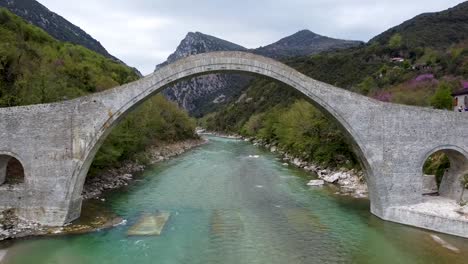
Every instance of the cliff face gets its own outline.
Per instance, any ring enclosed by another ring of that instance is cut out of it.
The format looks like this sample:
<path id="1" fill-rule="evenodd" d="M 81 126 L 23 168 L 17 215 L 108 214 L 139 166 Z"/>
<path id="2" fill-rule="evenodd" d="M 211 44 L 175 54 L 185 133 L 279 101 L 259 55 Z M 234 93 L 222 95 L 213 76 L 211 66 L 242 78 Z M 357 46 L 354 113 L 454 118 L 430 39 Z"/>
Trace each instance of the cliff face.
<path id="1" fill-rule="evenodd" d="M 307 30 L 303 30 L 272 44 L 267 46 L 249 50 L 239 45 L 211 36 L 198 32 L 192 33 L 188 33 L 177 48 L 175 52 L 168 57 L 167 61 L 157 66 L 156 69 L 181 58 L 196 54 L 217 51 L 247 51 L 277 59 L 314 54 L 324 51 L 347 48 L 363 44 L 357 41 L 338 40 L 319 35 Z M 200 116 L 215 109 L 220 105 L 233 99 L 238 97 L 252 79 L 250 76 L 234 74 L 213 74 L 205 76 L 197 77 L 189 81 L 181 82 L 175 86 L 167 89 L 164 93 L 171 100 L 176 102 L 194 116 Z"/>
<path id="2" fill-rule="evenodd" d="M 239 91 L 249 83 L 251 77 L 243 75 L 233 74 L 209 74 L 211 75 L 200 76 L 188 81 L 183 81 L 172 87 L 166 89 L 164 93 L 169 99 L 176 102 L 194 116 L 199 116 L 215 108 L 219 105 L 239 94 Z M 247 49 L 239 45 L 211 36 L 197 32 L 194 33 L 190 32 L 182 41 L 174 53 L 169 56 L 167 61 L 157 66 L 156 69 L 179 59 L 192 55 L 209 52 L 218 51 L 247 51 Z"/>

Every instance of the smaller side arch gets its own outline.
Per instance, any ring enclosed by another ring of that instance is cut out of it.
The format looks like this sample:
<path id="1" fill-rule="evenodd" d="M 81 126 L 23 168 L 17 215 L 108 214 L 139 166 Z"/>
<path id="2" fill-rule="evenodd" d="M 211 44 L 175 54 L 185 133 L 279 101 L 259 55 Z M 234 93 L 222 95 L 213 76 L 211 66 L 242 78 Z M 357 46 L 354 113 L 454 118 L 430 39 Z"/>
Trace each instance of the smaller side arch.
<path id="1" fill-rule="evenodd" d="M 460 179 L 468 172 L 468 152 L 461 148 L 456 146 L 450 145 L 444 145 L 435 148 L 427 152 L 424 157 L 420 162 L 421 172 L 425 162 L 430 156 L 436 153 L 441 152 L 445 154 L 448 158 L 450 163 L 450 167 L 445 171 L 439 186 L 439 195 L 453 200 L 459 200 L 463 189 Z M 465 192 L 464 199 L 468 199 L 468 192 Z"/>
<path id="2" fill-rule="evenodd" d="M 0 185 L 7 183 L 24 183 L 26 177 L 25 176 L 26 173 L 25 169 L 24 164 L 21 160 L 18 155 L 10 152 L 0 151 Z M 14 177 L 14 179 L 9 179 L 10 177 Z"/>

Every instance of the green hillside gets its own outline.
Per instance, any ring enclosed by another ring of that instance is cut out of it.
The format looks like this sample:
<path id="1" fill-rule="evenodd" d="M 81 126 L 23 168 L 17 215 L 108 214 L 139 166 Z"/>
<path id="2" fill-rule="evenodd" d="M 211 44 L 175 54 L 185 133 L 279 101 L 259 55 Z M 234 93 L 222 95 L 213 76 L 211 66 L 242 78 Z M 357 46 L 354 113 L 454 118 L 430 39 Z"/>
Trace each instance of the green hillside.
<path id="1" fill-rule="evenodd" d="M 452 8 L 441 12 L 427 13 L 419 15 L 414 18 L 388 30 L 372 39 L 371 39 L 370 43 L 376 42 L 380 44 L 388 43 L 392 36 L 399 33 L 404 39 L 404 44 L 411 48 L 422 47 L 427 47 L 439 49 L 443 49 L 462 42 L 468 38 L 468 2 L 464 2 Z"/>
<path id="2" fill-rule="evenodd" d="M 5 9 L 0 9 L 0 107 L 6 107 L 55 102 L 74 98 L 104 90 L 139 79 L 133 69 L 105 57 L 81 46 L 57 41 L 42 30 L 22 20 Z M 114 130 L 97 155 L 94 168 L 104 168 L 118 164 L 121 160 L 133 158 L 144 149 L 146 145 L 155 140 L 178 140 L 195 137 L 194 132 L 195 123 L 184 112 L 161 97 L 154 97 L 132 113 Z"/>

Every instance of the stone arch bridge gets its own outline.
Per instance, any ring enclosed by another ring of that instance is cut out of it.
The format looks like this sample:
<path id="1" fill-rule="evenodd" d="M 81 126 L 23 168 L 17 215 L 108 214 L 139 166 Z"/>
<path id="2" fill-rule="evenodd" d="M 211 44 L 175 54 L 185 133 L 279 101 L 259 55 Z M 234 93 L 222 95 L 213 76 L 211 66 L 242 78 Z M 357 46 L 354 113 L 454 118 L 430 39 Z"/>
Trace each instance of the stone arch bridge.
<path id="1" fill-rule="evenodd" d="M 422 189 L 423 182 L 422 169 L 424 162 L 432 153 L 441 150 L 448 154 L 452 165 L 445 178 L 447 196 L 456 197 L 462 190 L 458 178 L 468 170 L 468 115 L 446 111 L 384 103 L 314 80 L 279 62 L 264 57 L 242 52 L 215 52 L 185 58 L 164 67 L 142 79 L 113 89 L 72 100 L 57 103 L 0 109 L 0 183 L 4 181 L 8 160 L 12 157 L 20 161 L 24 169 L 24 183 L 13 187 L 0 186 L 0 209 L 16 208 L 20 217 L 49 225 L 61 225 L 79 217 L 82 203 L 81 193 L 88 170 L 97 151 L 114 126 L 134 108 L 155 94 L 183 79 L 215 72 L 241 72 L 264 76 L 285 84 L 300 92 L 312 103 L 330 117 L 336 120 L 348 137 L 365 169 L 371 204 L 371 212 L 382 219 L 431 229 L 452 234 L 468 236 L 468 225 L 462 221 L 449 224 L 436 217 L 426 217 L 400 210 L 404 207 L 423 202 Z"/>

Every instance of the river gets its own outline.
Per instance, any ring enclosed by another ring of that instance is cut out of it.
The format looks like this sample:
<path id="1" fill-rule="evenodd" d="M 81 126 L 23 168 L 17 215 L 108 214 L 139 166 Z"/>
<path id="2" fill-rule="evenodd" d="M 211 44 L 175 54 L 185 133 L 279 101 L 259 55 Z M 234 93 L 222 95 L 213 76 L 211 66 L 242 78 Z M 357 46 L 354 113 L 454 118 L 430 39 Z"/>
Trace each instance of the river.
<path id="1" fill-rule="evenodd" d="M 168 162 L 162 163 L 146 171 L 129 187 L 109 193 L 101 206 L 114 212 L 127 220 L 128 224 L 89 234 L 19 240 L 9 243 L 3 263 L 11 264 L 28 263 L 65 263 L 69 264 L 80 263 L 156 263 L 160 264 L 197 263 L 203 264 L 226 263 L 263 263 L 267 264 L 320 263 L 468 263 L 468 240 L 440 234 L 436 234 L 459 249 L 457 253 L 441 246 L 431 238 L 432 232 L 383 221 L 369 213 L 369 200 L 339 196 L 333 186 L 309 188 L 305 185 L 312 176 L 300 170 L 283 165 L 275 155 L 257 148 L 243 141 L 211 137 L 209 143 Z M 134 237 L 127 235 L 128 228 L 144 214 L 157 211 L 170 212 L 170 217 L 160 236 Z"/>

